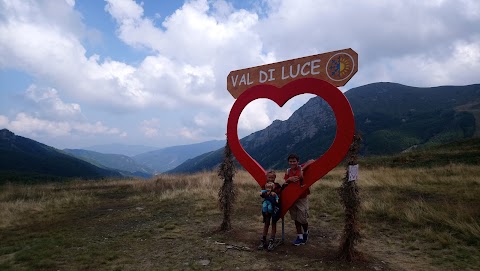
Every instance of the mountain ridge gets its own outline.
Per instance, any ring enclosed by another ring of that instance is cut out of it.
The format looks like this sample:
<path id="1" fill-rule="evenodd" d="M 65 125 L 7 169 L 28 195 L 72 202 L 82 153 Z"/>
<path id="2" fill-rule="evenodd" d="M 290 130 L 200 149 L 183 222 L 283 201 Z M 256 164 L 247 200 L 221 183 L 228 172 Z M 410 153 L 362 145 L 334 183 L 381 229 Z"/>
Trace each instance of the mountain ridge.
<path id="1" fill-rule="evenodd" d="M 109 177 L 119 177 L 122 175 L 115 171 L 98 167 L 74 157 L 52 147 L 25 137 L 15 135 L 14 133 L 6 129 L 0 129 L 0 182 L 20 180 L 24 181 L 53 180 L 62 180 L 68 178 L 90 178 L 95 179 Z"/>
<path id="2" fill-rule="evenodd" d="M 156 173 L 159 173 L 167 171 L 176 167 L 188 159 L 192 158 L 201 154 L 217 149 L 225 144 L 225 140 L 211 140 L 204 142 L 184 145 L 180 145 L 168 147 L 162 149 L 151 151 L 137 155 L 132 157 L 136 162 L 144 165 L 156 171 Z"/>
<path id="3" fill-rule="evenodd" d="M 363 136 L 361 156 L 373 156 L 393 154 L 412 148 L 441 144 L 474 137 L 480 135 L 480 84 L 461 86 L 443 86 L 427 88 L 413 87 L 387 82 L 379 82 L 351 89 L 345 93 L 354 113 L 356 128 Z M 123 155 L 105 154 L 79 149 L 68 149 L 61 151 L 30 139 L 19 136 L 3 128 L 0 132 L 0 176 L 28 175 L 37 178 L 52 179 L 76 177 L 89 178 L 101 178 L 111 176 L 137 176 L 148 177 L 160 173 L 185 173 L 213 169 L 221 162 L 225 140 L 213 140 L 194 144 L 174 146 L 139 154 L 132 157 Z M 335 136 L 335 117 L 329 105 L 319 97 L 313 97 L 284 121 L 275 120 L 267 127 L 242 138 L 240 142 L 247 152 L 265 168 L 284 168 L 286 164 L 285 158 L 291 151 L 299 154 L 302 160 L 316 159 L 328 149 Z M 70 154 L 77 151 L 76 156 L 84 156 L 82 161 Z"/>
<path id="4" fill-rule="evenodd" d="M 379 82 L 353 88 L 344 93 L 350 103 L 354 114 L 356 129 L 363 137 L 361 156 L 381 155 L 398 153 L 414 145 L 431 145 L 449 142 L 460 139 L 473 137 L 479 133 L 480 107 L 480 84 L 461 86 L 444 86 L 425 88 L 408 86 L 396 83 L 386 82 Z M 284 121 L 277 120 L 264 129 L 253 133 L 239 140 L 244 149 L 265 168 L 282 168 L 286 166 L 285 158 L 291 151 L 299 154 L 302 160 L 315 159 L 322 155 L 329 147 L 335 136 L 335 117 L 329 105 L 319 97 L 313 97 Z M 224 151 L 220 149 L 205 155 L 191 159 L 167 173 L 181 173 L 212 169 L 220 163 Z M 311 123 L 320 123 L 320 125 L 311 125 Z"/>
<path id="5" fill-rule="evenodd" d="M 127 176 L 148 178 L 154 175 L 154 170 L 149 168 L 145 165 L 139 164 L 132 158 L 128 156 L 119 154 L 106 154 L 98 152 L 80 149 L 64 149 L 63 151 L 69 154 L 79 158 L 99 167 L 116 170 Z"/>
<path id="6" fill-rule="evenodd" d="M 161 148 L 151 146 L 141 145 L 133 145 L 118 143 L 112 143 L 108 144 L 95 145 L 79 148 L 68 148 L 71 149 L 79 149 L 83 150 L 92 151 L 105 154 L 115 154 L 128 156 L 131 157 L 143 153 L 160 149 Z"/>

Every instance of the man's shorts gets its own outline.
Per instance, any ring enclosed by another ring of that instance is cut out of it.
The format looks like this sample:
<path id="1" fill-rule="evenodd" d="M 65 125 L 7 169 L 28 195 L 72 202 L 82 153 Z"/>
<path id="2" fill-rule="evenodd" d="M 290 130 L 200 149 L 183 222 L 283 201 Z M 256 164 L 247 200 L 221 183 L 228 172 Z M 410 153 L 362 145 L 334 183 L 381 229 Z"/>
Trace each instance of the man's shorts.
<path id="1" fill-rule="evenodd" d="M 293 220 L 298 222 L 302 224 L 307 224 L 309 215 L 308 212 L 308 199 L 306 196 L 305 198 L 301 198 L 296 201 L 289 210 L 290 215 L 292 219 Z"/>

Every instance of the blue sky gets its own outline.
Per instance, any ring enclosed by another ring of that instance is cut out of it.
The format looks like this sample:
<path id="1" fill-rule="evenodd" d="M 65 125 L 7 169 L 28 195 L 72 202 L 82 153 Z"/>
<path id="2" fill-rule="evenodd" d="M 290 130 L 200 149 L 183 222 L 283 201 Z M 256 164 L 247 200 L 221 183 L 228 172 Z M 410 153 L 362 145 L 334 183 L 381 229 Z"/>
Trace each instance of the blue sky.
<path id="1" fill-rule="evenodd" d="M 359 55 L 359 71 L 342 90 L 380 81 L 394 82 L 412 86 L 431 87 L 442 85 L 464 85 L 480 83 L 480 2 L 475 0 L 381 1 L 266 0 L 262 1 L 157 1 L 109 0 L 105 1 L 45 0 L 0 0 L 0 128 L 7 128 L 15 133 L 61 149 L 112 143 L 137 144 L 162 147 L 195 143 L 215 139 L 224 139 L 228 114 L 234 100 L 226 89 L 226 78 L 229 71 L 352 47 Z M 239 135 L 244 136 L 267 126 L 275 119 L 285 119 L 312 96 L 304 95 L 292 99 L 282 109 L 267 100 L 256 100 L 247 106 L 239 121 Z"/>

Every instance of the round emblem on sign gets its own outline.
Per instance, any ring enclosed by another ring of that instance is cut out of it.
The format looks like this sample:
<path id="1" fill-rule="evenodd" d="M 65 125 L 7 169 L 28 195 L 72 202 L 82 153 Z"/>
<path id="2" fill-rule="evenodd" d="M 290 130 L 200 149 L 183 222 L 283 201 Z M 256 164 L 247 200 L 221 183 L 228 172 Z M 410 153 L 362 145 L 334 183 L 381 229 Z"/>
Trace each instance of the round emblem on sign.
<path id="1" fill-rule="evenodd" d="M 351 76 L 354 70 L 355 64 L 354 59 L 349 54 L 342 52 L 343 53 L 338 53 L 332 56 L 329 60 L 326 67 L 326 73 L 331 80 L 336 81 L 341 81 Z"/>

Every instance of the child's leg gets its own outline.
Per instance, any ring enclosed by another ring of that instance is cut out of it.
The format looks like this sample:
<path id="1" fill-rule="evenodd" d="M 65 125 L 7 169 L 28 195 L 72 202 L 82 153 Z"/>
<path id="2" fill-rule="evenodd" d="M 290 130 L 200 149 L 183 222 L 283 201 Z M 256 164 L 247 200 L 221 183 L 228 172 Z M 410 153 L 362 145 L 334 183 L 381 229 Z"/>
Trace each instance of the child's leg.
<path id="1" fill-rule="evenodd" d="M 258 247 L 259 250 L 267 248 L 267 244 L 268 244 L 266 239 L 268 232 L 270 224 L 270 215 L 267 213 L 264 212 L 262 213 L 264 226 L 263 229 L 263 233 L 261 241 L 259 246 Z"/>
<path id="2" fill-rule="evenodd" d="M 265 220 L 263 232 L 263 237 L 267 238 L 265 237 L 268 235 L 268 231 L 270 226 L 270 216 L 268 213 L 265 217 Z"/>
<path id="3" fill-rule="evenodd" d="M 269 240 L 267 249 L 270 251 L 274 249 L 275 247 L 275 242 L 276 226 L 276 222 L 273 222 L 272 220 L 272 230 L 270 240 Z"/>
<path id="4" fill-rule="evenodd" d="M 268 232 L 270 225 L 270 221 L 271 215 L 267 213 L 264 213 L 264 224 L 262 240 L 265 247 L 267 243 L 266 238 L 268 234 Z"/>
<path id="5" fill-rule="evenodd" d="M 271 239 L 275 239 L 276 231 L 276 221 L 274 224 L 272 221 L 272 228 L 271 235 Z"/>

